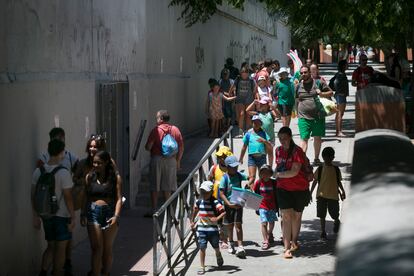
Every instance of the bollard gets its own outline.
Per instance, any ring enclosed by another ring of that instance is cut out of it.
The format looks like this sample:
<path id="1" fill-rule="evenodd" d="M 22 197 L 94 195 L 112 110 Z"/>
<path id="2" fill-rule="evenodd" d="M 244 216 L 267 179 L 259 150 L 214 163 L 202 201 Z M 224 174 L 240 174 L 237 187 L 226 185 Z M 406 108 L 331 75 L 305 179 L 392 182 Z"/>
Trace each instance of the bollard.
<path id="1" fill-rule="evenodd" d="M 360 132 L 366 130 L 379 128 L 380 129 L 391 129 L 405 133 L 405 105 L 404 96 L 402 90 L 387 86 L 372 84 L 365 88 L 357 91 L 356 96 L 355 116 L 356 120 L 355 131 Z"/>
<path id="2" fill-rule="evenodd" d="M 355 139 L 354 154 L 352 167 L 351 190 L 350 195 L 344 204 L 344 215 L 337 246 L 337 260 L 336 275 L 342 276 L 349 275 L 355 276 L 386 275 L 413 275 L 414 265 L 414 147 L 410 140 L 402 133 L 390 130 L 376 129 L 357 133 Z"/>

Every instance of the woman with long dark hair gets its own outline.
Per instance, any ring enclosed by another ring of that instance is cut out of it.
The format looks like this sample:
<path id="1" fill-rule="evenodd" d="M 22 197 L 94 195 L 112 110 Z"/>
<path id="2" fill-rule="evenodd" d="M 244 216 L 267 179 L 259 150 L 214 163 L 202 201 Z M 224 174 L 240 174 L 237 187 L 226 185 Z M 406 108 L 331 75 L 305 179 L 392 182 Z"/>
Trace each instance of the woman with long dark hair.
<path id="1" fill-rule="evenodd" d="M 277 199 L 282 215 L 282 228 L 284 248 L 284 258 L 292 258 L 292 253 L 299 248 L 298 240 L 301 224 L 302 214 L 304 207 L 308 205 L 310 200 L 309 189 L 309 183 L 301 169 L 306 157 L 302 149 L 293 142 L 292 135 L 292 130 L 288 127 L 283 127 L 278 131 L 278 136 L 281 146 L 276 149 L 276 168 L 277 188 Z"/>
<path id="2" fill-rule="evenodd" d="M 342 132 L 342 120 L 345 110 L 347 101 L 346 97 L 349 96 L 349 90 L 348 79 L 345 72 L 348 68 L 348 64 L 346 60 L 340 60 L 338 64 L 338 71 L 334 77 L 334 82 L 335 92 L 334 96 L 337 103 L 338 110 L 336 114 L 335 120 L 336 124 L 336 136 L 343 137 L 347 136 Z"/>
<path id="3" fill-rule="evenodd" d="M 88 275 L 109 275 L 112 265 L 113 258 L 112 253 L 113 243 L 117 234 L 120 215 L 122 205 L 121 184 L 121 178 L 113 162 L 109 153 L 105 151 L 98 151 L 93 158 L 93 169 L 87 175 L 85 179 L 86 183 L 86 203 L 82 209 L 81 218 L 81 224 L 87 226 L 92 253 L 91 261 L 92 265 L 92 272 Z"/>

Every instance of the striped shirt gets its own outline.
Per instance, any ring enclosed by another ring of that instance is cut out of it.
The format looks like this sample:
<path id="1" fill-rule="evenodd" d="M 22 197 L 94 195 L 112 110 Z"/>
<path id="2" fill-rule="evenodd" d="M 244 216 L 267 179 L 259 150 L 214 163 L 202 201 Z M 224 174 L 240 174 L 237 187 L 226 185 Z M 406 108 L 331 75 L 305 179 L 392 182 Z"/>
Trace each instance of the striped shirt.
<path id="1" fill-rule="evenodd" d="M 198 226 L 197 230 L 200 231 L 207 232 L 218 231 L 218 229 L 217 222 L 213 222 L 212 223 L 211 218 L 217 216 L 224 211 L 223 205 L 217 200 L 212 199 L 206 200 L 202 199 L 198 199 L 195 204 L 196 208 L 198 211 L 198 215 L 199 219 L 197 225 Z"/>

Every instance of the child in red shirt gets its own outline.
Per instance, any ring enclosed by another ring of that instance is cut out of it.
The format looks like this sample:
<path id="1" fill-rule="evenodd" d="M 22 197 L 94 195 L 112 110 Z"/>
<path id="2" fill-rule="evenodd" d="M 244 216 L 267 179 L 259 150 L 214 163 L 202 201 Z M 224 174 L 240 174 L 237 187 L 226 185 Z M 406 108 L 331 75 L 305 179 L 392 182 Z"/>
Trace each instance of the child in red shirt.
<path id="1" fill-rule="evenodd" d="M 253 189 L 255 193 L 259 194 L 264 197 L 258 210 L 261 222 L 261 228 L 263 239 L 262 249 L 267 250 L 270 244 L 274 242 L 274 238 L 272 233 L 274 228 L 275 223 L 278 219 L 277 216 L 278 208 L 276 200 L 276 180 L 271 178 L 273 171 L 271 166 L 264 164 L 260 169 L 259 174 L 260 178 L 255 182 Z"/>

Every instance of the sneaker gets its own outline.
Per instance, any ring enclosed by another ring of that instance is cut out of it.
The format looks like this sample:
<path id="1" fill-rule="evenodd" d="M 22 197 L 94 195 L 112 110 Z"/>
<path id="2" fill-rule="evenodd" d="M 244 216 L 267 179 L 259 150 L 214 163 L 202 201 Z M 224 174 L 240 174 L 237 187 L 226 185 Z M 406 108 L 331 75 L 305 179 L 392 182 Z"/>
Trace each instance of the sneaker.
<path id="1" fill-rule="evenodd" d="M 327 236 L 326 232 L 321 232 L 320 238 L 324 240 L 328 239 L 327 238 Z"/>
<path id="2" fill-rule="evenodd" d="M 336 233 L 340 232 L 339 231 L 340 225 L 340 221 L 338 220 L 334 222 L 333 232 Z"/>
<path id="3" fill-rule="evenodd" d="M 236 256 L 240 258 L 244 258 L 246 257 L 246 253 L 243 247 L 244 246 L 238 246 L 236 253 Z"/>
<path id="4" fill-rule="evenodd" d="M 229 243 L 228 246 L 228 253 L 231 254 L 235 254 L 236 252 L 235 247 L 234 249 L 234 244 L 233 243 Z"/>
<path id="5" fill-rule="evenodd" d="M 224 261 L 222 256 L 221 253 L 218 255 L 216 255 L 217 264 L 219 267 L 223 266 Z"/>

